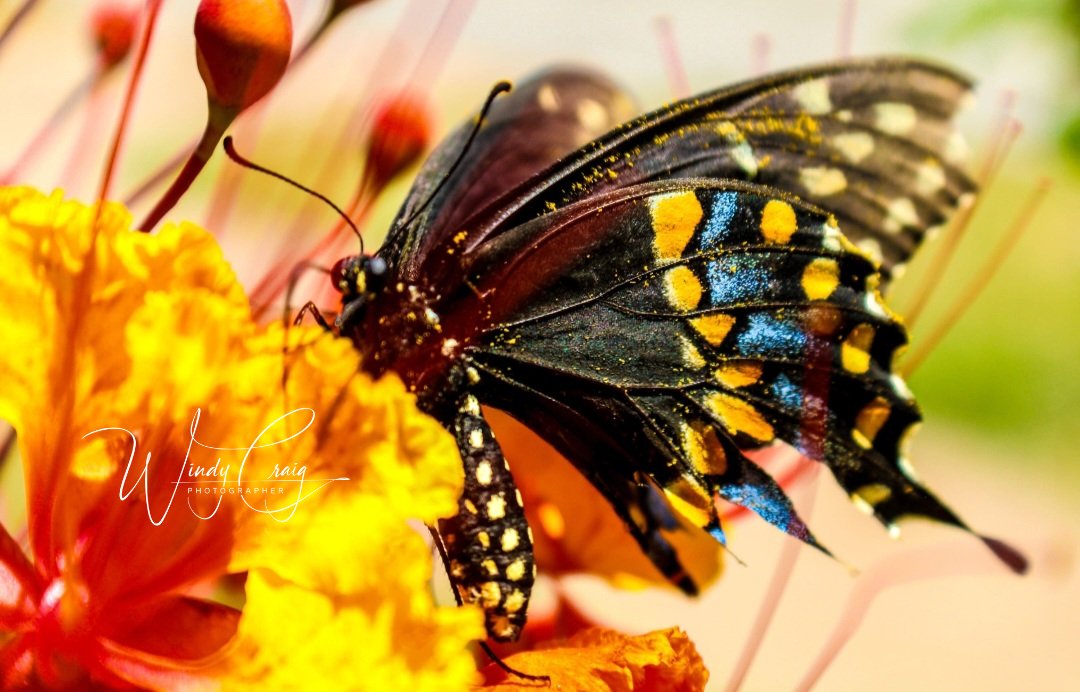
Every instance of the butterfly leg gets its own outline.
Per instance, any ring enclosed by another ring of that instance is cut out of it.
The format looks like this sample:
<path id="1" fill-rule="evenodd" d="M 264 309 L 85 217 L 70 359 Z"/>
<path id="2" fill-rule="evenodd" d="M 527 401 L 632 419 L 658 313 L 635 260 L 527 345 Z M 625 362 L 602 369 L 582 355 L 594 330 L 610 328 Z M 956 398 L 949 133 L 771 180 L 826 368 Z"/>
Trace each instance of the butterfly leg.
<path id="1" fill-rule="evenodd" d="M 452 427 L 464 464 L 464 485 L 457 516 L 439 522 L 439 529 L 445 548 L 451 582 L 463 602 L 479 604 L 484 611 L 487 631 L 497 641 L 513 641 L 517 639 L 526 620 L 526 612 L 535 576 L 532 540 L 521 499 L 501 449 L 481 413 L 477 399 L 469 393 L 461 399 Z"/>

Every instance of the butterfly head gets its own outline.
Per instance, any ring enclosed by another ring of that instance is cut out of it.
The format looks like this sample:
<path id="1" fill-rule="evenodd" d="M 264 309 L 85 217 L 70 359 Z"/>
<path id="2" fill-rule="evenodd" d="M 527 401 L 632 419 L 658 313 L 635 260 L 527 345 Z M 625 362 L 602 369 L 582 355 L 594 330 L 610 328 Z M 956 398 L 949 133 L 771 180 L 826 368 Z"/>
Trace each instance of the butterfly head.
<path id="1" fill-rule="evenodd" d="M 359 317 L 362 309 L 371 298 L 381 290 L 387 275 L 387 265 L 385 260 L 378 256 L 362 255 L 351 255 L 338 260 L 331 269 L 330 276 L 333 285 L 342 295 L 342 310 L 336 321 L 338 329 L 346 327 Z"/>

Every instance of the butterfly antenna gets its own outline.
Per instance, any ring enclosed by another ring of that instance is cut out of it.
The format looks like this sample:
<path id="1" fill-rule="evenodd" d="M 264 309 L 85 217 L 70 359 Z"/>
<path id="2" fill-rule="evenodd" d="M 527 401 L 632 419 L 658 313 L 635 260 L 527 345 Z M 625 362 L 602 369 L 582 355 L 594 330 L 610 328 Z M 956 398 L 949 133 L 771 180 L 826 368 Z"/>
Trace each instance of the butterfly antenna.
<path id="1" fill-rule="evenodd" d="M 469 136 L 454 162 L 448 169 L 429 196 L 425 200 L 398 228 L 408 227 L 432 202 L 462 162 L 480 130 L 494 100 L 498 95 L 511 91 L 512 85 L 506 81 L 500 81 L 493 86 L 478 115 L 473 128 Z"/>
<path id="2" fill-rule="evenodd" d="M 362 234 L 348 215 L 336 204 L 326 196 L 284 175 L 254 163 L 238 154 L 233 144 L 232 136 L 225 136 L 223 143 L 224 149 L 229 158 L 241 166 L 267 175 L 284 182 L 311 195 L 324 202 L 337 212 L 353 231 L 360 243 L 360 254 L 364 255 L 364 243 Z"/>

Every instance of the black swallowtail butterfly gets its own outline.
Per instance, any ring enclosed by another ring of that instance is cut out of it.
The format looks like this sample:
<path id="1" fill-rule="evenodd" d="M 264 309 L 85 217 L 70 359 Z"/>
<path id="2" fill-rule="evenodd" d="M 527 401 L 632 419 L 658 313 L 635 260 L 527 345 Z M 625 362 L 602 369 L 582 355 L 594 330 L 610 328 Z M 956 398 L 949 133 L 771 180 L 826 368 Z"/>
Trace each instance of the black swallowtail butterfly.
<path id="1" fill-rule="evenodd" d="M 964 528 L 965 524 L 917 481 L 900 450 L 921 415 L 904 382 L 892 372 L 894 357 L 907 341 L 900 319 L 883 304 L 880 292 L 932 227 L 941 224 L 975 185 L 956 165 L 952 118 L 971 85 L 950 70 L 906 58 L 849 61 L 774 74 L 675 103 L 619 126 L 626 99 L 608 80 L 584 70 L 560 69 L 541 73 L 494 102 L 480 129 L 466 124 L 429 156 L 383 245 L 373 256 L 345 257 L 331 273 L 344 299 L 334 329 L 353 340 L 373 376 L 394 370 L 418 396 L 419 405 L 455 434 L 464 465 L 465 485 L 457 516 L 439 524 L 450 577 L 462 601 L 480 603 L 492 638 L 513 641 L 522 628 L 535 573 L 530 532 L 509 467 L 480 410 L 481 403 L 508 411 L 560 450 L 609 501 L 650 560 L 683 592 L 697 592 L 660 528 L 670 520 L 667 496 L 695 514 L 696 523 L 723 542 L 714 496 L 748 507 L 787 533 L 820 548 L 778 484 L 742 452 L 782 441 L 826 464 L 845 490 L 889 527 L 902 515 L 919 515 Z M 1022 558 L 989 538 L 990 547 L 1019 570 Z"/>

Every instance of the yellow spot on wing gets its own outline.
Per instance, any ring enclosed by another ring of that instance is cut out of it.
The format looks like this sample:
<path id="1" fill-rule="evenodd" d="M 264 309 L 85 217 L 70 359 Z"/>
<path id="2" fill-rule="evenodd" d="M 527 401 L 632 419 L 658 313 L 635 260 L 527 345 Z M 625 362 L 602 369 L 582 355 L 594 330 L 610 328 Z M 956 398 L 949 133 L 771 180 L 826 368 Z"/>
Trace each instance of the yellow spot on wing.
<path id="1" fill-rule="evenodd" d="M 765 240 L 772 243 L 783 244 L 787 243 L 796 230 L 796 218 L 794 210 L 790 204 L 781 200 L 771 200 L 764 206 L 760 227 Z"/>
<path id="2" fill-rule="evenodd" d="M 872 136 L 865 132 L 852 132 L 835 135 L 831 140 L 832 146 L 851 163 L 859 163 L 873 152 L 874 144 Z"/>
<path id="3" fill-rule="evenodd" d="M 847 186 L 847 178 L 841 170 L 829 167 L 806 167 L 799 170 L 800 182 L 809 193 L 816 196 L 829 196 L 843 191 Z"/>
<path id="4" fill-rule="evenodd" d="M 485 531 L 480 531 L 477 535 L 477 539 L 481 546 L 486 549 L 490 547 L 490 535 Z"/>
<path id="5" fill-rule="evenodd" d="M 676 308 L 682 311 L 690 311 L 696 309 L 701 299 L 703 291 L 700 281 L 691 269 L 685 266 L 676 266 L 665 273 L 666 290 L 669 301 Z"/>
<path id="6" fill-rule="evenodd" d="M 852 433 L 853 439 L 862 447 L 868 449 L 872 447 L 876 436 L 888 418 L 891 412 L 891 406 L 883 397 L 877 397 L 862 408 L 856 416 L 855 427 Z"/>
<path id="7" fill-rule="evenodd" d="M 508 613 L 512 614 L 518 612 L 524 606 L 525 600 L 525 596 L 523 592 L 515 589 L 508 595 L 504 604 L 504 610 Z"/>
<path id="8" fill-rule="evenodd" d="M 721 393 L 714 393 L 709 396 L 707 403 L 710 409 L 723 423 L 726 429 L 733 434 L 742 433 L 761 441 L 769 441 L 773 439 L 774 433 L 772 426 L 768 423 L 757 409 L 747 402 L 732 396 Z"/>
<path id="9" fill-rule="evenodd" d="M 854 492 L 854 496 L 873 507 L 889 499 L 891 495 L 891 490 L 888 486 L 878 483 L 872 483 L 859 488 Z"/>
<path id="10" fill-rule="evenodd" d="M 688 423 L 682 424 L 682 448 L 693 469 L 700 474 L 722 474 L 726 469 L 726 454 L 716 435 L 716 431 L 711 425 L 701 422 Z"/>
<path id="11" fill-rule="evenodd" d="M 683 363 L 689 367 L 696 370 L 705 367 L 706 361 L 694 343 L 685 334 L 679 334 L 679 337 L 683 359 Z"/>
<path id="12" fill-rule="evenodd" d="M 509 581 L 517 581 L 523 578 L 525 574 L 525 564 L 524 560 L 519 558 L 506 567 L 506 576 Z"/>
<path id="13" fill-rule="evenodd" d="M 481 485 L 489 485 L 493 479 L 493 470 L 490 462 L 485 460 L 478 464 L 475 474 L 477 482 Z"/>
<path id="14" fill-rule="evenodd" d="M 487 517 L 492 520 L 502 519 L 505 515 L 506 502 L 501 495 L 490 497 L 486 507 Z"/>
<path id="15" fill-rule="evenodd" d="M 692 326 L 713 346 L 717 346 L 721 344 L 736 321 L 732 315 L 722 314 L 713 314 L 691 319 L 689 321 Z"/>
<path id="16" fill-rule="evenodd" d="M 799 104 L 807 113 L 818 115 L 827 113 L 833 108 L 829 94 L 828 84 L 824 78 L 819 78 L 800 84 L 793 89 L 792 93 Z"/>
<path id="17" fill-rule="evenodd" d="M 491 559 L 484 559 L 481 564 L 488 576 L 498 576 L 499 572 L 498 567 L 495 562 Z"/>
<path id="18" fill-rule="evenodd" d="M 810 300 L 823 300 L 831 296 L 839 284 L 839 267 L 836 260 L 828 258 L 817 258 L 810 262 L 804 269 L 801 280 L 803 290 Z"/>
<path id="19" fill-rule="evenodd" d="M 510 552 L 514 550 L 518 547 L 520 540 L 519 534 L 517 530 L 513 528 L 509 528 L 503 532 L 500 543 L 501 549 L 505 552 Z"/>
<path id="20" fill-rule="evenodd" d="M 685 477 L 680 477 L 672 484 L 664 488 L 665 496 L 676 511 L 697 526 L 702 527 L 706 526 L 712 521 L 711 499 L 706 491 L 697 484 L 689 481 Z"/>
<path id="21" fill-rule="evenodd" d="M 501 591 L 497 582 L 487 582 L 482 585 L 480 593 L 481 607 L 488 609 L 494 608 L 498 605 L 501 598 Z"/>
<path id="22" fill-rule="evenodd" d="M 843 368 L 852 373 L 861 374 L 869 371 L 870 361 L 870 355 L 869 351 L 875 335 L 875 330 L 873 326 L 868 324 L 860 324 L 855 327 L 843 341 L 841 349 L 841 360 Z"/>
<path id="23" fill-rule="evenodd" d="M 703 215 L 701 204 L 693 191 L 686 191 L 659 196 L 650 200 L 650 209 L 654 234 L 654 247 L 657 259 L 661 261 L 671 261 L 681 257 Z"/>
<path id="24" fill-rule="evenodd" d="M 756 382 L 762 374 L 762 364 L 751 361 L 732 361 L 717 369 L 714 374 L 717 380 L 727 388 L 739 388 Z"/>

